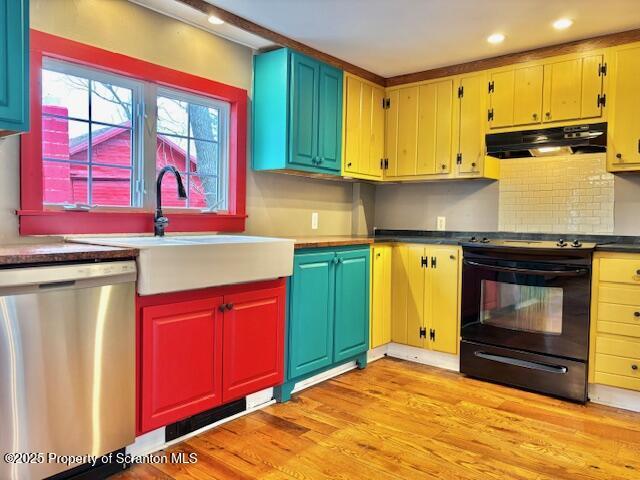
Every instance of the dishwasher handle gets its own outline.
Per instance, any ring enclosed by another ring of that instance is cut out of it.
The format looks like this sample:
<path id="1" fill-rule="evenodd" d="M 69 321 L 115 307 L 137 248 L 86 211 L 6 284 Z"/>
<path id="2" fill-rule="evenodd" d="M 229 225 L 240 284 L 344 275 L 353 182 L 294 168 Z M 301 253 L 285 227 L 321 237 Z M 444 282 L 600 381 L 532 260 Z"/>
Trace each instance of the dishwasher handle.
<path id="1" fill-rule="evenodd" d="M 46 289 L 78 287 L 83 283 L 90 282 L 93 286 L 106 285 L 128 281 L 136 281 L 136 265 L 134 261 L 117 261 L 86 264 L 68 264 L 36 267 L 12 268 L 0 270 L 0 289 L 28 287 Z"/>

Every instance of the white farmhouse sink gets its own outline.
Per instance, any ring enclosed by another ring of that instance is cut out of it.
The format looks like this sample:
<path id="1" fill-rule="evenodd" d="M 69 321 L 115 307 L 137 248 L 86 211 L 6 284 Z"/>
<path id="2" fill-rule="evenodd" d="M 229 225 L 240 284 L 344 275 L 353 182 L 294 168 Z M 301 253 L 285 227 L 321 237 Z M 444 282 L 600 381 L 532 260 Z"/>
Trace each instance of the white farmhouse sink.
<path id="1" fill-rule="evenodd" d="M 75 237 L 66 238 L 71 242 L 120 247 L 138 248 L 140 252 L 138 259 L 138 294 L 145 295 L 188 290 L 278 278 L 292 275 L 294 240 L 277 238 L 227 235 L 191 235 L 189 236 L 143 237 Z"/>

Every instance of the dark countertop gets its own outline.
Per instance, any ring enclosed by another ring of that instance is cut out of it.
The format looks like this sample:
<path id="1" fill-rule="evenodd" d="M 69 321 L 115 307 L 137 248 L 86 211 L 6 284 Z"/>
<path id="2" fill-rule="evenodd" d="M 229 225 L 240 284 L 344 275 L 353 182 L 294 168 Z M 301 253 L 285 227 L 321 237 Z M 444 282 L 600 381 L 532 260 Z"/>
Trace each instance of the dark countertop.
<path id="1" fill-rule="evenodd" d="M 374 238 L 369 236 L 316 236 L 312 237 L 296 237 L 294 249 L 318 248 L 335 246 L 368 245 L 374 243 Z"/>
<path id="2" fill-rule="evenodd" d="M 561 238 L 570 241 L 576 238 L 584 242 L 591 242 L 596 243 L 596 251 L 630 253 L 640 253 L 640 236 L 588 235 L 520 233 L 508 232 L 472 232 L 448 231 L 376 230 L 374 236 L 376 242 L 393 242 L 450 245 L 459 245 L 460 241 L 465 241 L 474 236 L 478 238 L 522 239 L 541 240 L 557 240 Z"/>
<path id="3" fill-rule="evenodd" d="M 111 247 L 85 244 L 67 243 L 62 243 L 5 245 L 0 247 L 0 265 L 4 266 L 15 265 L 50 263 L 77 261 L 108 260 L 135 258 L 138 254 L 138 249 Z"/>

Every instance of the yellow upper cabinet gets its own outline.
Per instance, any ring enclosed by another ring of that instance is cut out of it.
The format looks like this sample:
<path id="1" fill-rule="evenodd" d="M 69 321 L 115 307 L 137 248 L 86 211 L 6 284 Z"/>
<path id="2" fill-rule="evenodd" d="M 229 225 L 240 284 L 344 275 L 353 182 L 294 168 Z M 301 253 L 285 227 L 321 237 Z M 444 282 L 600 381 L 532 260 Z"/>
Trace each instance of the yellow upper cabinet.
<path id="1" fill-rule="evenodd" d="M 486 76 L 485 72 L 480 72 L 462 76 L 458 79 L 456 105 L 454 117 L 454 124 L 453 141 L 456 166 L 455 173 L 457 177 L 465 177 L 484 176 L 495 179 L 497 171 L 494 167 L 494 172 L 489 172 L 485 165 L 485 130 L 484 132 L 486 109 Z M 497 165 L 497 160 L 489 159 L 489 161 Z"/>
<path id="2" fill-rule="evenodd" d="M 487 120 L 490 129 L 518 129 L 524 126 L 566 122 L 578 122 L 585 119 L 600 118 L 603 114 L 603 108 L 606 104 L 603 81 L 606 70 L 603 52 L 591 54 L 567 55 L 520 66 L 503 67 L 490 72 L 488 85 L 489 105 Z"/>
<path id="3" fill-rule="evenodd" d="M 495 179 L 495 174 L 487 175 L 484 166 L 485 153 L 484 136 L 486 109 L 486 72 L 476 72 L 471 74 L 457 76 L 387 90 L 388 107 L 386 111 L 386 157 L 388 165 L 384 172 L 385 178 L 396 180 L 417 180 L 463 178 L 486 176 Z"/>
<path id="4" fill-rule="evenodd" d="M 384 152 L 384 89 L 356 76 L 345 72 L 343 86 L 344 92 L 343 99 L 344 103 L 343 114 L 343 160 L 342 171 L 343 175 L 358 178 L 378 180 L 382 179 L 382 172 Z"/>
<path id="5" fill-rule="evenodd" d="M 540 122 L 542 110 L 542 101 L 544 70 L 542 65 L 536 65 L 515 70 L 514 75 L 514 92 L 518 93 L 514 95 L 513 112 L 513 125 L 525 125 L 534 124 Z"/>
<path id="6" fill-rule="evenodd" d="M 451 164 L 453 109 L 453 79 L 421 85 L 418 89 L 417 163 L 416 170 L 416 175 L 427 175 L 439 173 L 449 173 Z"/>
<path id="7" fill-rule="evenodd" d="M 617 47 L 612 54 L 611 69 L 611 110 L 609 114 L 608 164 L 610 171 L 621 171 L 640 170 L 640 43 Z"/>

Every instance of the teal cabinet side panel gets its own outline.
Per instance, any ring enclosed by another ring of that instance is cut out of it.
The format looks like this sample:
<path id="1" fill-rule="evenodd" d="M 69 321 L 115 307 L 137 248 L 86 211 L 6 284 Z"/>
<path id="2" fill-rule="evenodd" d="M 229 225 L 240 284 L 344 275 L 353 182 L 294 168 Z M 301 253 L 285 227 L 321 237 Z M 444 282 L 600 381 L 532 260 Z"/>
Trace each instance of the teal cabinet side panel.
<path id="1" fill-rule="evenodd" d="M 338 263 L 336 269 L 334 351 L 333 360 L 337 362 L 347 359 L 367 350 L 369 341 L 369 249 L 361 249 L 359 250 L 341 251 L 337 253 Z"/>
<path id="2" fill-rule="evenodd" d="M 0 130 L 20 132 L 28 131 L 29 126 L 29 0 L 0 0 Z"/>
<path id="3" fill-rule="evenodd" d="M 290 96 L 291 118 L 290 153 L 289 162 L 295 165 L 302 165 L 310 167 L 316 165 L 318 154 L 317 138 L 318 124 L 318 100 L 320 65 L 317 61 L 298 53 L 292 52 L 291 57 L 291 83 Z"/>
<path id="4" fill-rule="evenodd" d="M 343 97 L 343 75 L 342 71 L 323 64 L 320 70 L 320 84 L 319 101 L 318 154 L 320 158 L 319 168 L 339 172 L 341 168 L 342 113 Z"/>
<path id="5" fill-rule="evenodd" d="M 334 314 L 333 310 L 335 281 L 334 252 L 324 252 L 320 253 L 296 254 L 294 261 L 294 269 L 290 285 L 290 312 L 288 328 L 289 337 L 288 342 L 288 378 L 292 379 L 306 374 L 327 366 L 332 363 Z"/>
<path id="6" fill-rule="evenodd" d="M 287 155 L 288 129 L 288 115 L 289 51 L 285 49 L 281 49 L 254 56 L 253 118 L 253 126 L 252 131 L 253 141 L 252 162 L 254 170 L 271 170 L 284 168 Z"/>

